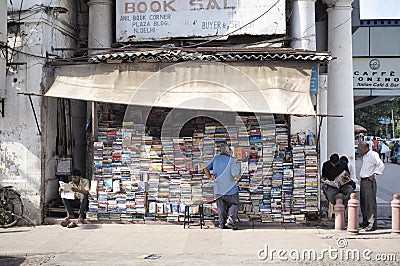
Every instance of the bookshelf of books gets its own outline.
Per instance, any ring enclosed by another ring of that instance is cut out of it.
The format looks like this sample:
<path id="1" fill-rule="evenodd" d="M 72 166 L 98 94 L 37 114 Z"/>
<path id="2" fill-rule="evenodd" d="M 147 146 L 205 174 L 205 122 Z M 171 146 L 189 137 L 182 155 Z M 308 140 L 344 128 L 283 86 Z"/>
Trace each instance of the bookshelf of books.
<path id="1" fill-rule="evenodd" d="M 291 134 L 287 116 L 281 116 L 276 121 L 268 115 L 241 114 L 236 116 L 229 125 L 222 125 L 210 119 L 198 119 L 192 130 L 185 128 L 186 135 L 177 137 L 160 136 L 160 130 L 156 126 L 165 116 L 165 111 L 158 111 L 150 116 L 152 125 L 109 119 L 109 110 L 104 114 L 104 108 L 100 108 L 97 134 L 98 138 L 93 147 L 94 172 L 90 192 L 88 220 L 131 221 L 135 222 L 154 221 L 179 222 L 183 221 L 185 203 L 189 201 L 203 201 L 205 221 L 214 221 L 218 219 L 213 191 L 213 181 L 206 178 L 202 171 L 204 167 L 215 155 L 219 154 L 219 144 L 228 143 L 232 148 L 234 157 L 241 171 L 242 177 L 238 183 L 240 200 L 239 219 L 243 222 L 249 221 L 267 223 L 305 223 L 307 212 L 318 212 L 318 159 L 315 146 L 306 146 L 301 142 L 296 134 Z M 150 136 L 151 131 L 157 136 Z"/>

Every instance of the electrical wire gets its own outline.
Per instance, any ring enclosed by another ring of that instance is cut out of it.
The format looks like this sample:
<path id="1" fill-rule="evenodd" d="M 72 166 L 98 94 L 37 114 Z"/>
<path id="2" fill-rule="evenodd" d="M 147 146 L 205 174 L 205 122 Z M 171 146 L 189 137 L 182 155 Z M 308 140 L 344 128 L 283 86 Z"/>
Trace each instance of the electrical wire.
<path id="1" fill-rule="evenodd" d="M 21 0 L 20 7 L 18 15 L 18 33 L 20 30 L 20 24 L 19 24 L 21 20 L 21 13 L 24 0 Z M 15 32 L 14 42 L 13 47 L 15 47 L 17 38 L 17 32 Z M 11 53 L 10 60 L 11 63 L 13 60 L 14 55 L 15 54 Z M 7 67 L 6 71 L 6 75 L 10 74 L 9 73 L 9 69 Z M 13 6 L 11 1 L 12 8 L 13 10 Z"/>
<path id="2" fill-rule="evenodd" d="M 38 55 L 27 53 L 16 49 L 10 46 L 6 45 L 0 45 L 0 49 L 2 47 L 8 49 L 9 49 L 14 52 L 17 53 L 25 55 L 34 57 L 43 59 L 47 59 L 47 57 L 45 57 Z"/>

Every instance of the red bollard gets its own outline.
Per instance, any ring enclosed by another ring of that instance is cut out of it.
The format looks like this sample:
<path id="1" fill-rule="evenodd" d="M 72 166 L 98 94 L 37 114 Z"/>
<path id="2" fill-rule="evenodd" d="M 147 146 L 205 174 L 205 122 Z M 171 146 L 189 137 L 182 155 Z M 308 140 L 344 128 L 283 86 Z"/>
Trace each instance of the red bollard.
<path id="1" fill-rule="evenodd" d="M 345 207 L 343 204 L 343 199 L 341 198 L 337 198 L 336 200 L 336 204 L 334 205 L 335 219 L 335 230 L 344 230 L 345 228 L 345 216 L 344 218 Z"/>
<path id="2" fill-rule="evenodd" d="M 358 227 L 359 225 L 358 219 L 359 207 L 359 202 L 356 197 L 356 193 L 351 193 L 350 199 L 348 202 L 348 227 L 347 231 L 351 233 L 356 233 L 356 235 L 359 231 Z"/>
<path id="3" fill-rule="evenodd" d="M 392 232 L 395 233 L 400 233 L 400 195 L 396 193 L 396 194 L 393 195 L 393 200 L 391 201 L 392 213 Z"/>

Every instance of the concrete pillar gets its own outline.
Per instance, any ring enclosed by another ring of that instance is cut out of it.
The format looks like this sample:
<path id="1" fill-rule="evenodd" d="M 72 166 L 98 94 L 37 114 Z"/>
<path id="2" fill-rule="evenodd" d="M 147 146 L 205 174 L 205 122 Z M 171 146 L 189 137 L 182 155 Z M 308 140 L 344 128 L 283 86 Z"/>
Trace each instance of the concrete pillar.
<path id="1" fill-rule="evenodd" d="M 328 117 L 328 154 L 336 153 L 348 156 L 352 168 L 355 164 L 354 151 L 354 114 L 353 91 L 353 79 L 352 75 L 353 71 L 352 62 L 352 41 L 351 20 L 352 4 L 353 0 L 323 0 L 324 3 L 328 5 L 328 49 L 336 59 L 330 62 L 328 68 L 328 114 L 337 115 L 342 115 L 342 118 Z"/>
<path id="2" fill-rule="evenodd" d="M 112 28 L 113 22 L 113 0 L 91 0 L 88 2 L 89 10 L 89 20 L 88 43 L 89 51 L 89 55 L 100 53 L 105 51 L 103 50 L 92 50 L 95 48 L 110 48 L 112 44 L 113 36 Z M 86 158 L 92 158 L 91 148 L 92 142 L 92 138 L 85 137 L 88 146 L 86 150 Z M 91 117 L 93 109 L 92 108 L 93 103 L 88 101 L 86 108 L 85 117 L 86 115 L 86 121 Z M 81 169 L 82 172 L 86 172 L 87 177 L 91 178 L 92 168 L 91 160 L 86 164 L 88 169 Z"/>
<path id="3" fill-rule="evenodd" d="M 292 16 L 291 31 L 291 35 L 293 39 L 291 43 L 291 47 L 297 49 L 304 49 L 316 51 L 316 41 L 315 18 L 315 4 L 316 0 L 294 0 L 292 4 L 293 6 Z"/>
<path id="4" fill-rule="evenodd" d="M 89 10 L 89 26 L 88 43 L 89 49 L 98 48 L 110 48 L 112 43 L 113 38 L 112 27 L 113 23 L 112 19 L 113 9 L 113 5 L 112 0 L 91 0 L 88 2 Z M 90 50 L 88 54 L 95 54 L 101 52 L 101 50 Z"/>
<path id="5" fill-rule="evenodd" d="M 85 101 L 75 100 L 71 100 L 71 122 L 73 143 L 72 144 L 73 167 L 79 169 L 84 174 L 87 166 L 86 161 L 86 121 L 87 123 L 86 115 L 86 111 L 87 107 Z"/>
<path id="6" fill-rule="evenodd" d="M 344 230 L 345 228 L 345 207 L 343 204 L 343 199 L 341 198 L 336 198 L 336 204 L 334 205 L 335 217 L 335 230 Z"/>
<path id="7" fill-rule="evenodd" d="M 400 233 L 400 195 L 396 193 L 396 194 L 393 195 L 393 200 L 391 201 L 392 213 L 392 232 L 395 233 Z"/>
<path id="8" fill-rule="evenodd" d="M 321 114 L 326 114 L 328 113 L 327 108 L 327 99 L 328 101 L 327 94 L 327 85 L 328 79 L 327 74 L 320 74 L 319 79 L 319 84 L 318 105 L 318 113 Z M 320 166 L 322 170 L 322 164 L 326 161 L 328 160 L 327 145 L 327 117 L 323 117 L 322 120 L 322 124 L 320 130 Z"/>
<path id="9" fill-rule="evenodd" d="M 293 39 L 291 43 L 291 47 L 295 49 L 301 49 L 315 51 L 316 49 L 315 15 L 315 0 L 293 0 L 293 10 L 291 20 L 291 35 Z M 301 118 L 291 116 L 291 133 L 297 133 L 303 130 L 306 134 L 310 133 L 317 134 L 316 129 L 316 121 L 314 117 Z M 316 102 L 315 95 L 311 95 L 314 104 L 315 100 Z"/>
<path id="10" fill-rule="evenodd" d="M 4 45 L 4 47 L 7 42 L 7 1 L 5 0 L 0 0 L 0 46 Z M 6 59 L 4 55 L 5 55 L 5 48 L 0 48 L 0 112 L 4 111 L 2 109 L 1 102 L 5 97 L 6 74 Z M 1 118 L 1 113 L 0 116 Z"/>
<path id="11" fill-rule="evenodd" d="M 359 219 L 358 221 L 359 213 L 359 207 L 360 205 L 356 195 L 356 193 L 351 193 L 350 199 L 348 202 L 348 216 L 347 231 L 351 233 L 355 233 L 358 234 L 359 230 L 358 228 L 359 224 Z"/>

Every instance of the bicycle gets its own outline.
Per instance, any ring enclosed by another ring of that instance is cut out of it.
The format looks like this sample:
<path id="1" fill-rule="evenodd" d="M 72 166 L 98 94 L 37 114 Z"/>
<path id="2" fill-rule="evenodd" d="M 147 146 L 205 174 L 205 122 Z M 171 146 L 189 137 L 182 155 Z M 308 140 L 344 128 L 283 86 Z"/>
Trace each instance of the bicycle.
<path id="1" fill-rule="evenodd" d="M 14 226 L 23 217 L 24 205 L 19 192 L 15 190 L 12 186 L 6 186 L 4 187 L 0 185 L 0 227 L 4 228 Z"/>

